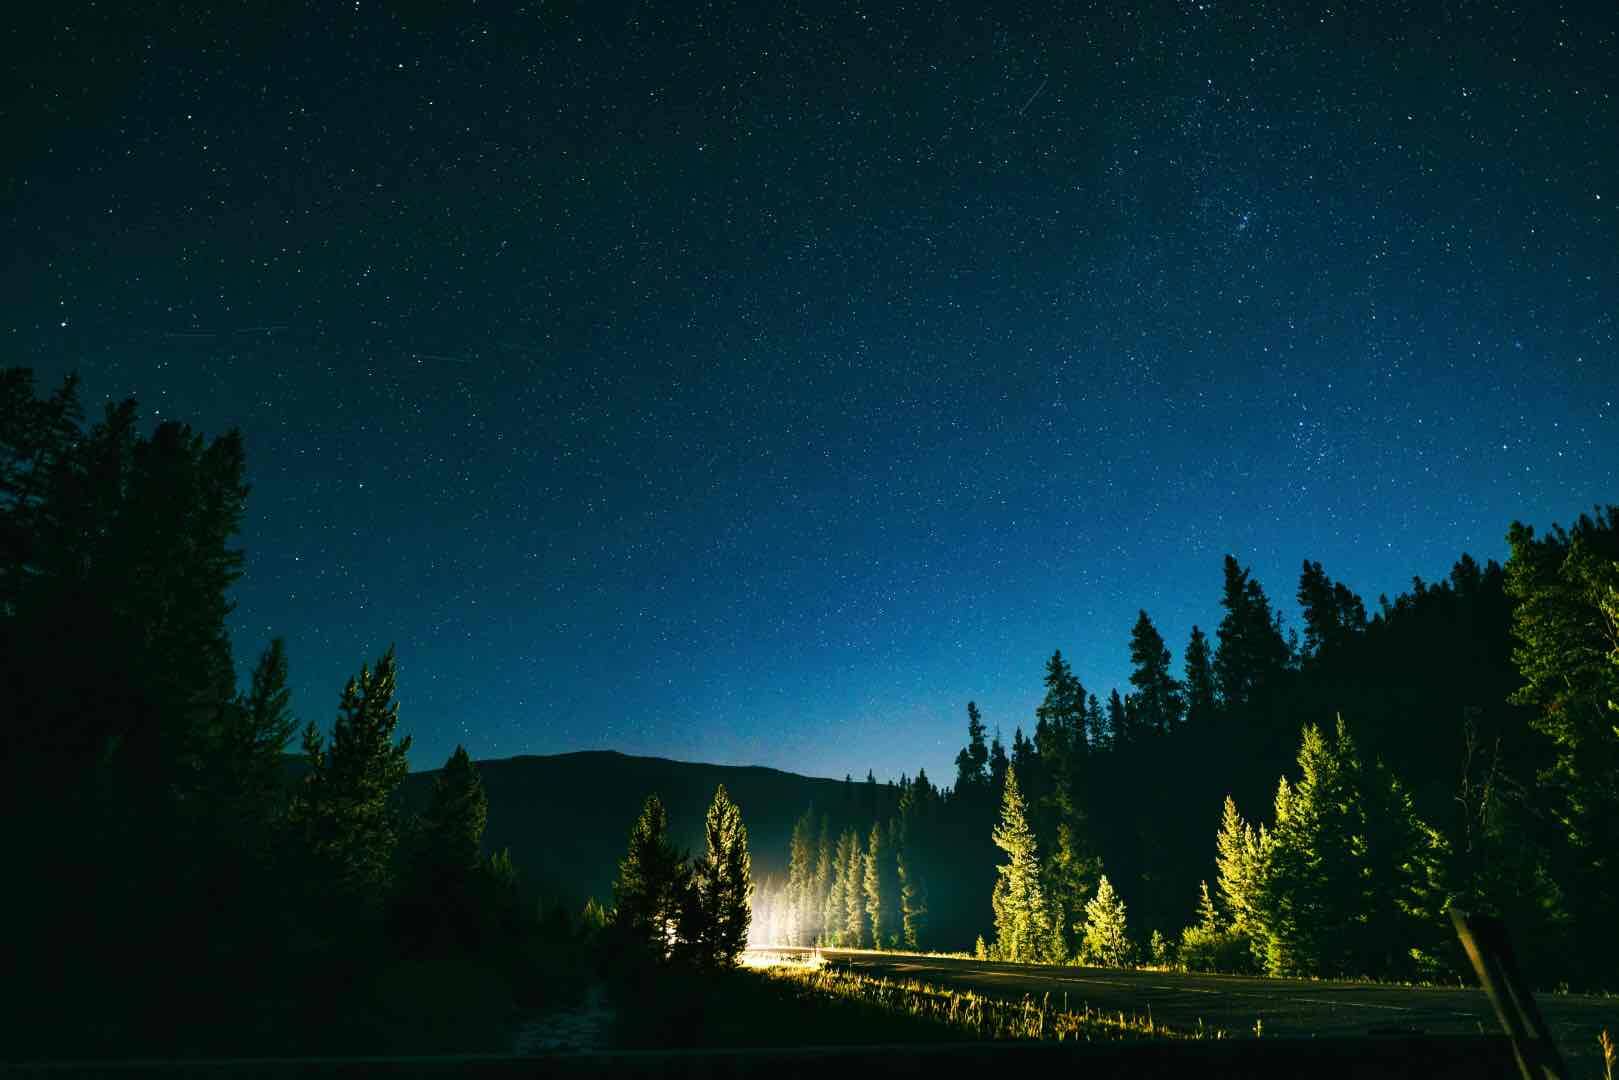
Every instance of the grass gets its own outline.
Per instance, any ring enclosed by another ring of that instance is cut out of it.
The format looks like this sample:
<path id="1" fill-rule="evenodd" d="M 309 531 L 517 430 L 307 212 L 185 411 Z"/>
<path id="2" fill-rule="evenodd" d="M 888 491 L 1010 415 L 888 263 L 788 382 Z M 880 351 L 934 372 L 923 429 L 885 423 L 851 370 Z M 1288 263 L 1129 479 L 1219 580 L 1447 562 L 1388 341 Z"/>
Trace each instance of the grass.
<path id="1" fill-rule="evenodd" d="M 1223 1031 L 1202 1027 L 1177 1030 L 1156 1022 L 1150 1015 L 1109 1014 L 1088 1008 L 1078 1013 L 1052 1004 L 1049 994 L 1038 1000 L 1027 996 L 1016 1002 L 945 988 L 915 980 L 890 980 L 811 962 L 785 962 L 759 968 L 764 976 L 775 983 L 793 986 L 813 998 L 859 1003 L 893 1017 L 922 1021 L 956 1037 L 978 1040 L 1041 1040 L 1118 1041 L 1226 1037 Z"/>

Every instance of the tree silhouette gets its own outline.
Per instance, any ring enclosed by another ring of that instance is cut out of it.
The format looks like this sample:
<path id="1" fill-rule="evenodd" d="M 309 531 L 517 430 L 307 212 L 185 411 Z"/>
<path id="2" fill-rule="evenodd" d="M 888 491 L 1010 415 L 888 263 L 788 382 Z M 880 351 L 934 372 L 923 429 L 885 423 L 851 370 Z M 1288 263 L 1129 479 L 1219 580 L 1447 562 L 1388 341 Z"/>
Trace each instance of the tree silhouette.
<path id="1" fill-rule="evenodd" d="M 389 885 L 400 825 L 390 799 L 408 771 L 407 756 L 412 737 L 393 742 L 398 715 L 395 654 L 391 645 L 372 669 L 363 665 L 358 678 L 350 677 L 343 691 L 329 749 L 312 721 L 306 728 L 303 744 L 309 771 L 294 805 L 294 816 L 306 845 L 339 893 L 368 904 L 379 902 Z"/>

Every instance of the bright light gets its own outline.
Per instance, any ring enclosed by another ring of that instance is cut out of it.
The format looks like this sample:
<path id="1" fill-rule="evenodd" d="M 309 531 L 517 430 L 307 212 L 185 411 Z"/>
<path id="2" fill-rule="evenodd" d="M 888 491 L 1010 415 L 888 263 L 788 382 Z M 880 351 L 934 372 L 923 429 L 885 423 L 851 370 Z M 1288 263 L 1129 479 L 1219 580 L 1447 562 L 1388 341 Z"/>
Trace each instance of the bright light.
<path id="1" fill-rule="evenodd" d="M 744 951 L 741 957 L 741 966 L 760 969 L 777 968 L 783 967 L 810 970 L 818 970 L 826 964 L 819 949 L 771 948 L 751 948 Z"/>

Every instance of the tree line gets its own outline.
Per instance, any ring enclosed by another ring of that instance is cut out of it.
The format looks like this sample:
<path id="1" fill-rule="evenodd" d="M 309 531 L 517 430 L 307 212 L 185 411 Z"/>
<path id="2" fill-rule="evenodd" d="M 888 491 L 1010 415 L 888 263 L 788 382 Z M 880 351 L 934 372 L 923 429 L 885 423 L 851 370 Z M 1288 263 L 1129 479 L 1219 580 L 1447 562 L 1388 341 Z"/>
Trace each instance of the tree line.
<path id="1" fill-rule="evenodd" d="M 1450 904 L 1504 917 L 1536 979 L 1610 986 L 1619 951 L 1610 920 L 1619 903 L 1619 640 L 1619 509 L 1603 507 L 1544 534 L 1514 522 L 1506 565 L 1460 556 L 1443 582 L 1413 578 L 1410 591 L 1371 607 L 1317 562 L 1303 561 L 1296 591 L 1301 626 L 1290 628 L 1250 570 L 1226 555 L 1215 634 L 1193 626 L 1178 674 L 1164 639 L 1143 610 L 1128 633 L 1129 690 L 1101 696 L 1086 687 L 1059 650 L 1046 659 L 1031 735 L 1015 727 L 1009 748 L 972 701 L 953 785 L 901 777 L 897 809 L 835 835 L 809 811 L 793 833 L 785 882 L 761 881 L 755 920 L 762 941 L 963 950 L 1009 960 L 1171 963 L 1198 970 L 1422 978 L 1465 976 L 1469 969 L 1442 914 Z M 1269 815 L 1248 820 L 1238 808 L 1263 806 Z"/>
<path id="2" fill-rule="evenodd" d="M 244 570 L 244 552 L 232 546 L 248 495 L 242 437 L 234 430 L 210 440 L 171 420 L 142 435 L 134 400 L 108 405 L 99 421 L 86 425 L 75 378 L 41 398 L 27 369 L 0 369 L 0 733 L 1 787 L 13 876 L 4 896 L 10 926 L 48 929 L 13 936 L 11 971 L 29 988 L 7 1019 L 14 1053 L 318 1052 L 389 1048 L 457 1050 L 503 1027 L 513 1000 L 541 1003 L 562 980 L 540 960 L 572 937 L 556 914 L 522 904 L 510 856 L 480 850 L 488 809 L 478 770 L 460 746 L 438 774 L 426 805 L 412 810 L 398 798 L 411 739 L 399 735 L 398 668 L 392 647 L 346 682 L 329 730 L 310 721 L 303 729 L 301 759 L 283 754 L 299 730 L 290 708 L 284 642 L 270 640 L 240 694 L 227 628 L 228 591 Z"/>

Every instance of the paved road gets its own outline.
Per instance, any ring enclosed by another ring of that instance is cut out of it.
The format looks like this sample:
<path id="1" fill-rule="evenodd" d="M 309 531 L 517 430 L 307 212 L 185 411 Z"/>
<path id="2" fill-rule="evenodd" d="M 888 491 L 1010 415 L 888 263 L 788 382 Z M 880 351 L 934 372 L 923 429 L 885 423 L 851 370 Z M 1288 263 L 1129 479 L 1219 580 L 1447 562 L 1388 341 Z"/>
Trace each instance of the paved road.
<path id="1" fill-rule="evenodd" d="M 1489 1001 L 1481 990 L 1416 988 L 1349 983 L 1008 964 L 842 950 L 822 950 L 829 963 L 877 976 L 913 979 L 1004 998 L 1050 994 L 1054 1005 L 1065 998 L 1069 1007 L 1146 1015 L 1176 1028 L 1215 1027 L 1235 1036 L 1251 1035 L 1258 1020 L 1267 1036 L 1360 1036 L 1398 1031 L 1432 1034 L 1496 1034 L 1500 1030 Z M 1597 1034 L 1605 1027 L 1619 1036 L 1619 999 L 1570 995 L 1542 995 L 1537 1001 L 1564 1055 L 1585 1062 L 1597 1053 Z"/>

